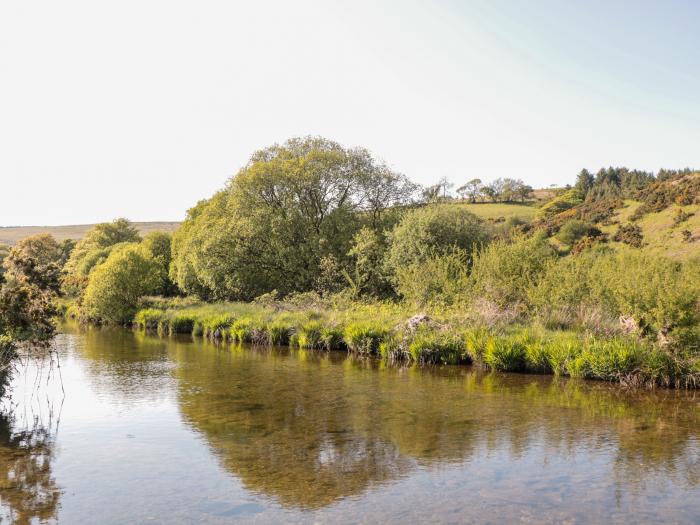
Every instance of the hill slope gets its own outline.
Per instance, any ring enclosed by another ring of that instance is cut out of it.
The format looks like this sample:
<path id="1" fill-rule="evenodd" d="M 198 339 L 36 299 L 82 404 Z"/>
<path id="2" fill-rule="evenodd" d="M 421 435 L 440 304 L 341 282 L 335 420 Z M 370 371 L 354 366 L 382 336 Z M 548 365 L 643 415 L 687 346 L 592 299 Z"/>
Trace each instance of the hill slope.
<path id="1" fill-rule="evenodd" d="M 94 224 L 87 224 L 85 225 L 44 226 L 0 227 L 0 244 L 13 245 L 20 240 L 29 236 L 41 233 L 48 233 L 54 236 L 59 242 L 66 239 L 80 240 Z M 137 228 L 141 235 L 154 231 L 173 232 L 180 224 L 180 222 L 136 222 L 132 224 Z"/>

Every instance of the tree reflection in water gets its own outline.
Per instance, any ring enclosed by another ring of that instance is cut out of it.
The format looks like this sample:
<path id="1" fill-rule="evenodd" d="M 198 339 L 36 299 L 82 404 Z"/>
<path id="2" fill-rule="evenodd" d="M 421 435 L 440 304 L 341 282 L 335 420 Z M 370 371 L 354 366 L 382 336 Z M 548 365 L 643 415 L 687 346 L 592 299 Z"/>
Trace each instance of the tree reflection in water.
<path id="1" fill-rule="evenodd" d="M 15 403 L 3 398 L 3 406 L 0 410 L 0 523 L 10 523 L 18 525 L 56 522 L 59 500 L 61 493 L 52 472 L 52 464 L 55 457 L 55 441 L 60 419 L 60 406 L 55 410 L 54 401 L 46 397 L 46 405 L 39 408 L 42 374 L 43 364 L 34 363 L 37 381 L 32 387 L 32 396 Z M 6 374 L 3 384 L 7 385 L 9 378 Z"/>
<path id="2" fill-rule="evenodd" d="M 179 401 L 183 416 L 204 436 L 225 467 L 243 481 L 248 489 L 275 499 L 288 508 L 317 509 L 344 498 L 356 496 L 376 486 L 410 475 L 418 468 L 464 464 L 503 451 L 515 461 L 540 448 L 545 457 L 565 458 L 605 451 L 610 456 L 613 479 L 628 488 L 640 483 L 670 482 L 685 487 L 697 487 L 700 470 L 697 460 L 700 415 L 694 393 L 673 391 L 631 392 L 607 384 L 554 379 L 540 376 L 490 374 L 457 367 L 434 369 L 384 367 L 381 363 L 325 354 L 246 348 L 217 350 L 205 344 L 193 352 L 190 345 L 170 342 L 170 357 L 178 363 Z"/>

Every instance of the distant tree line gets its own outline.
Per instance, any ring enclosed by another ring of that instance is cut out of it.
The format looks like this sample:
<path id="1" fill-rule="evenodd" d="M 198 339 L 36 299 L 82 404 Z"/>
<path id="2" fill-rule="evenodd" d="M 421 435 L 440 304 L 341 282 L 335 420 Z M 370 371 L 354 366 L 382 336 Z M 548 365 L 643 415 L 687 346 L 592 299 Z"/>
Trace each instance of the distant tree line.
<path id="1" fill-rule="evenodd" d="M 473 203 L 482 202 L 524 202 L 532 198 L 534 189 L 519 179 L 503 178 L 498 178 L 489 183 L 484 183 L 480 178 L 474 178 L 455 189 L 459 198 Z M 454 199 L 449 191 L 454 185 L 446 178 L 442 178 L 439 182 L 423 189 L 422 194 L 424 201 L 429 202 L 445 201 Z"/>

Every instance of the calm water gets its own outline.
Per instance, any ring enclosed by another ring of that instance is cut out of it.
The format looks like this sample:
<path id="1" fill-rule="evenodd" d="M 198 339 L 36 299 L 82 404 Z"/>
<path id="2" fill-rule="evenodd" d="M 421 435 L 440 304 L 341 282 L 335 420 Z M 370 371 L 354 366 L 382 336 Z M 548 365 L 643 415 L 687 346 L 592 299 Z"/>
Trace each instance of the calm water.
<path id="1" fill-rule="evenodd" d="M 165 339 L 118 330 L 67 330 L 58 338 L 62 383 L 55 368 L 24 366 L 14 379 L 13 418 L 0 419 L 0 489 L 2 522 L 117 523 L 445 523 L 650 523 L 700 523 L 700 395 L 670 391 L 631 393 L 605 384 L 565 381 L 540 376 L 487 374 L 461 367 L 389 369 L 376 362 L 346 359 L 345 355 L 271 349 L 220 347 L 200 341 Z"/>

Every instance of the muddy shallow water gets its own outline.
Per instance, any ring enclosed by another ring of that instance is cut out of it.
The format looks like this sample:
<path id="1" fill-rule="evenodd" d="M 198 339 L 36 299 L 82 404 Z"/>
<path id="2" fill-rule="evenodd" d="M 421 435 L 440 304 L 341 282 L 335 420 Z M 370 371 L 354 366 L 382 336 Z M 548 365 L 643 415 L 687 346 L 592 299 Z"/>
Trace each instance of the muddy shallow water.
<path id="1" fill-rule="evenodd" d="M 674 391 L 632 392 L 607 384 L 529 375 L 490 374 L 466 367 L 396 368 L 339 354 L 216 345 L 187 338 L 161 338 L 115 329 L 80 330 L 67 325 L 57 341 L 61 369 L 27 363 L 13 376 L 12 417 L 0 418 L 0 522 L 33 523 L 302 523 L 616 523 L 700 523 L 700 394 Z"/>

